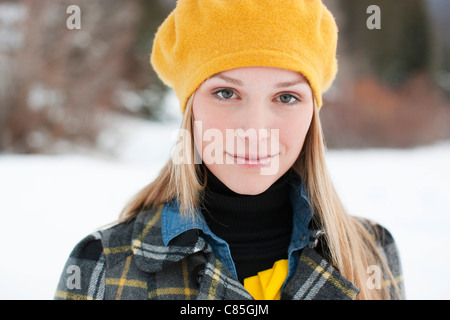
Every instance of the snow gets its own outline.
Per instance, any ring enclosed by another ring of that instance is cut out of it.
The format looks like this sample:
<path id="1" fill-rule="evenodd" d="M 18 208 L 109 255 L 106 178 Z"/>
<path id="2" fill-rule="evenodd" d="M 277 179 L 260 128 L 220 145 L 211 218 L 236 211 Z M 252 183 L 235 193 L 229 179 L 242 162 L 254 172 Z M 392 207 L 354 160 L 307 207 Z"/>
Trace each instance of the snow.
<path id="1" fill-rule="evenodd" d="M 127 201 L 139 190 L 153 179 L 168 159 L 178 125 L 179 119 L 163 123 L 148 122 L 134 119 L 111 118 L 111 128 L 102 135 L 101 140 L 106 149 L 119 150 L 118 156 L 78 153 L 48 156 L 42 155 L 20 155 L 8 154 L 0 155 L 0 212 L 2 219 L 0 226 L 1 259 L 0 270 L 0 299 L 52 299 L 59 278 L 69 254 L 77 242 L 96 229 L 114 221 Z M 450 239 L 448 235 L 450 204 L 450 143 L 444 142 L 436 145 L 407 150 L 359 150 L 329 151 L 327 160 L 334 183 L 344 203 L 351 214 L 368 217 L 380 223 L 389 229 L 396 239 L 401 255 L 408 299 L 450 299 L 450 259 L 449 255 Z"/>

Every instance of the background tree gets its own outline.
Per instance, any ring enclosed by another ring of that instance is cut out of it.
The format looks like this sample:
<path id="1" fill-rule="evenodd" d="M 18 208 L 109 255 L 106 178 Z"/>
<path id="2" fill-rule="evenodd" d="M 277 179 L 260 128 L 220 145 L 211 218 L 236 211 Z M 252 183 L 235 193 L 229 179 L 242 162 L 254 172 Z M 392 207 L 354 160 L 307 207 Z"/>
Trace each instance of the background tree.
<path id="1" fill-rule="evenodd" d="M 434 4 L 435 0 L 426 1 L 416 0 L 379 0 L 375 1 L 361 0 L 352 0 L 338 1 L 326 0 L 337 17 L 340 33 L 338 53 L 339 67 L 338 77 L 330 92 L 325 95 L 325 107 L 321 112 L 328 147 L 336 148 L 383 147 L 411 147 L 446 139 L 450 136 L 450 107 L 442 89 L 435 80 L 437 56 L 436 49 L 442 42 L 436 35 L 438 30 L 442 31 L 442 25 L 435 25 L 436 18 L 445 7 L 449 9 L 450 2 L 439 3 L 439 10 L 431 11 L 430 4 Z M 374 4 L 381 8 L 381 29 L 368 29 L 366 23 L 370 15 L 366 12 L 368 7 Z M 448 60 L 448 56 L 441 54 L 439 59 Z"/>
<path id="2" fill-rule="evenodd" d="M 102 130 L 107 112 L 114 110 L 152 118 L 158 118 L 158 107 L 166 92 L 153 73 L 148 61 L 153 35 L 164 17 L 171 9 L 172 1 L 118 0 L 66 0 L 60 1 L 46 0 L 38 1 L 0 1 L 0 63 L 2 70 L 0 77 L 0 150 L 23 153 L 50 152 L 61 149 L 62 145 L 95 147 L 97 136 Z M 78 5 L 81 10 L 81 30 L 69 30 L 65 24 L 70 15 L 65 12 L 69 5 Z"/>

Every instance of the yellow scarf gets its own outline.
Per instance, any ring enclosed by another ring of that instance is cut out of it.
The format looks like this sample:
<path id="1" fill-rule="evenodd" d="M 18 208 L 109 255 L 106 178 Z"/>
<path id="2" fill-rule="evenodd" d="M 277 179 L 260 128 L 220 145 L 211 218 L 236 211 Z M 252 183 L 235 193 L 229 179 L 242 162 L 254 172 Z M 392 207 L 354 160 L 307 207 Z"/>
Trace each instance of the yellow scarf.
<path id="1" fill-rule="evenodd" d="M 284 282 L 288 274 L 288 261 L 289 260 L 285 259 L 275 262 L 272 268 L 260 272 L 259 271 L 257 275 L 250 277 L 244 279 L 244 286 L 251 295 L 257 300 L 280 300 L 281 289 Z"/>

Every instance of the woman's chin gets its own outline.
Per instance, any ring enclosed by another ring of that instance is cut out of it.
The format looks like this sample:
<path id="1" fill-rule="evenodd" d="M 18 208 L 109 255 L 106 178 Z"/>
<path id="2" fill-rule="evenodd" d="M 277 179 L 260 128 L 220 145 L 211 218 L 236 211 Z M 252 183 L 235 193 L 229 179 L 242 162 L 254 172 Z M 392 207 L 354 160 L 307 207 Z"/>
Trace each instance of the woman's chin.
<path id="1" fill-rule="evenodd" d="M 219 174 L 218 178 L 231 190 L 239 194 L 246 195 L 257 195 L 262 193 L 268 189 L 279 177 L 278 175 L 262 175 L 257 171 L 253 172 L 248 172 L 244 173 L 240 172 L 233 174 L 228 173 L 227 175 L 223 176 Z"/>

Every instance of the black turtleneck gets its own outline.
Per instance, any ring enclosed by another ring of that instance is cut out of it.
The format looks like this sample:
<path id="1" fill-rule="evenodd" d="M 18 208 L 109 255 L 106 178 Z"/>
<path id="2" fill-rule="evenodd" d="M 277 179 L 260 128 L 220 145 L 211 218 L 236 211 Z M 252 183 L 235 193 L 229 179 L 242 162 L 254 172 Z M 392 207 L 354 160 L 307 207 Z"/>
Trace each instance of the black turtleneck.
<path id="1" fill-rule="evenodd" d="M 243 195 L 233 192 L 207 169 L 207 186 L 204 193 L 203 214 L 208 225 L 213 233 L 224 240 L 229 244 L 232 257 L 236 267 L 238 277 L 240 281 L 261 271 L 271 268 L 276 261 L 287 258 L 287 251 L 290 241 L 292 226 L 292 211 L 289 198 L 290 183 L 289 171 L 264 192 L 258 195 Z"/>

